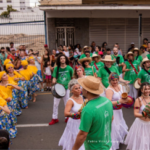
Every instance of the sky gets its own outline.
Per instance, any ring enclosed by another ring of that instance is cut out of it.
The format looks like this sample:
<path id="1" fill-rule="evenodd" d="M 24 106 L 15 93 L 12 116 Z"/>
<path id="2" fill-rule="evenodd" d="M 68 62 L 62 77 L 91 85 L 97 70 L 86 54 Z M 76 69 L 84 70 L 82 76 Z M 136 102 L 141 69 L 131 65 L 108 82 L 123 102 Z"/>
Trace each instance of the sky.
<path id="1" fill-rule="evenodd" d="M 35 2 L 36 3 L 36 7 L 39 3 L 38 1 L 40 0 L 30 0 L 30 6 L 33 7 L 35 6 Z"/>

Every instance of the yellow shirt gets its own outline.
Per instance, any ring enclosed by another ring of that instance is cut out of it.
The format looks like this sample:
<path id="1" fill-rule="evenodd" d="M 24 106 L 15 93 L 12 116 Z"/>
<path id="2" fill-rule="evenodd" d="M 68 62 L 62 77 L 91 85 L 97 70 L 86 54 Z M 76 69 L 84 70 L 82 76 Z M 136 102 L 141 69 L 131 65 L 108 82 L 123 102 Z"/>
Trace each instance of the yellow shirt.
<path id="1" fill-rule="evenodd" d="M 19 80 L 15 80 L 15 78 L 21 78 L 22 76 L 22 75 L 15 71 L 14 72 L 14 76 L 9 76 L 9 73 L 8 75 L 8 79 L 9 81 L 15 85 L 17 85 Z M 13 82 L 14 82 L 15 83 L 13 83 Z"/>
<path id="2" fill-rule="evenodd" d="M 32 76 L 32 72 L 30 70 L 26 69 L 25 70 L 21 70 L 20 73 L 25 79 L 26 80 L 30 80 Z"/>
<path id="3" fill-rule="evenodd" d="M 8 97 L 12 98 L 12 91 L 13 87 L 11 86 L 7 86 L 7 87 L 0 85 L 1 92 L 2 91 L 4 91 L 2 92 L 8 96 Z"/>
<path id="4" fill-rule="evenodd" d="M 0 97 L 4 99 L 5 101 L 8 97 L 8 95 L 1 90 L 0 91 Z"/>
<path id="5" fill-rule="evenodd" d="M 27 69 L 31 71 L 35 74 L 37 74 L 38 69 L 37 68 L 36 66 L 32 65 L 28 65 L 28 68 Z"/>

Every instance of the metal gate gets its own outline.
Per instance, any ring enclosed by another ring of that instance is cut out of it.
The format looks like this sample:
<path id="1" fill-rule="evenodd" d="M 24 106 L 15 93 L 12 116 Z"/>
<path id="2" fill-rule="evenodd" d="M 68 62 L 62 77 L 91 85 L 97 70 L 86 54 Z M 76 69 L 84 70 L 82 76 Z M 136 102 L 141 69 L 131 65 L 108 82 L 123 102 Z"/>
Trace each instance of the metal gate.
<path id="1" fill-rule="evenodd" d="M 66 45 L 66 46 L 70 45 L 74 45 L 74 36 L 75 28 L 73 27 L 57 27 L 56 30 L 56 47 L 58 47 L 60 45 Z"/>

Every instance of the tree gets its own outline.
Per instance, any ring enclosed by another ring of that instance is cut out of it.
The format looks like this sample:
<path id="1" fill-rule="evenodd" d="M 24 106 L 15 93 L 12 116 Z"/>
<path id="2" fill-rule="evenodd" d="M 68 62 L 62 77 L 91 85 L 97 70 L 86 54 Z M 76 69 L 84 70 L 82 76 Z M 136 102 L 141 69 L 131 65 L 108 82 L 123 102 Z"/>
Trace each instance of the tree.
<path id="1" fill-rule="evenodd" d="M 2 12 L 0 16 L 5 17 L 7 18 L 10 14 L 10 12 L 14 12 L 18 10 L 12 8 L 12 5 L 7 5 L 7 11 Z"/>

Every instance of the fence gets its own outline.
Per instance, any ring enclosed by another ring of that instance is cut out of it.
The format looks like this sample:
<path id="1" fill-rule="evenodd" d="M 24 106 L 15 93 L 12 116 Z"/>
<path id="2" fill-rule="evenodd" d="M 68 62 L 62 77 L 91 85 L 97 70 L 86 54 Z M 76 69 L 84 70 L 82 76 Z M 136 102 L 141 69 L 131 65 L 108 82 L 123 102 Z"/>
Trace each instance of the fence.
<path id="1" fill-rule="evenodd" d="M 44 16 L 42 15 L 35 15 L 29 14 L 31 15 L 24 15 L 10 16 L 7 18 L 0 18 L 0 47 L 4 47 L 9 46 L 10 41 L 11 42 L 14 42 L 16 48 L 18 48 L 19 45 L 26 45 L 27 49 L 40 50 L 38 51 L 42 52 L 44 43 L 45 43 L 44 20 Z"/>

